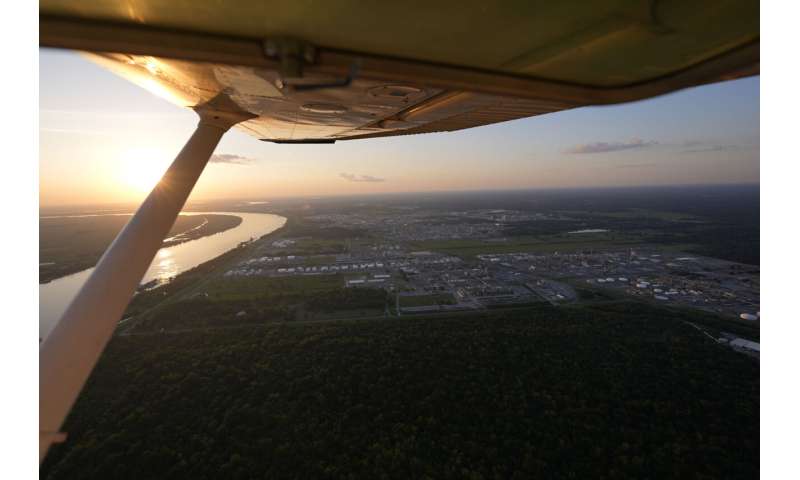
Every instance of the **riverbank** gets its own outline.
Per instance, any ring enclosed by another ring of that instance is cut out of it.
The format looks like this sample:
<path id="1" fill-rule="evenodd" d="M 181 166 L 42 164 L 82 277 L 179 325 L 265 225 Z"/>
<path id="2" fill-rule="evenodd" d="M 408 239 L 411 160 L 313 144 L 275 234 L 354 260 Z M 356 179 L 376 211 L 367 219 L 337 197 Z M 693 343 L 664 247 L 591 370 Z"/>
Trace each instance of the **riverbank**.
<path id="1" fill-rule="evenodd" d="M 187 298 L 197 298 L 203 294 L 202 286 L 208 283 L 218 281 L 223 278 L 223 273 L 228 270 L 231 266 L 252 255 L 253 249 L 268 242 L 291 235 L 293 222 L 290 216 L 282 226 L 251 241 L 241 243 L 235 247 L 223 253 L 177 275 L 155 289 L 141 291 L 133 298 L 123 315 L 123 318 L 134 320 L 124 325 L 126 326 L 117 333 L 127 332 L 140 326 L 140 321 L 144 315 L 149 316 L 166 307 Z"/>
<path id="2" fill-rule="evenodd" d="M 286 219 L 279 215 L 246 213 L 221 211 L 196 212 L 197 215 L 226 215 L 239 217 L 243 220 L 240 225 L 215 235 L 208 235 L 202 238 L 159 250 L 154 260 L 143 277 L 141 283 L 145 284 L 154 280 L 158 283 L 164 283 L 182 273 L 219 256 L 241 244 L 261 237 L 283 227 Z M 45 338 L 71 301 L 94 270 L 90 268 L 39 286 L 39 314 L 40 336 Z"/>
<path id="3" fill-rule="evenodd" d="M 93 267 L 132 215 L 110 214 L 112 215 L 40 217 L 39 268 L 39 283 L 44 284 L 56 279 Z M 235 228 L 241 224 L 242 218 L 234 215 L 202 214 L 185 213 L 179 216 L 168 234 L 163 244 L 164 248 L 170 247 Z"/>

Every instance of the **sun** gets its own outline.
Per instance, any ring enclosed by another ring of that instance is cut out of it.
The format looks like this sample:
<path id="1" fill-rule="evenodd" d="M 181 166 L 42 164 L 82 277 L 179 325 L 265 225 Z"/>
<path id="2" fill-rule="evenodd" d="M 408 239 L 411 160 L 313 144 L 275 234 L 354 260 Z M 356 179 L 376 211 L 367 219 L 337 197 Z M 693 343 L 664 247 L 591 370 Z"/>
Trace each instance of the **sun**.
<path id="1" fill-rule="evenodd" d="M 147 193 L 152 190 L 168 167 L 171 159 L 170 155 L 165 150 L 153 147 L 135 147 L 122 152 L 121 157 L 121 169 L 120 173 L 122 183 L 138 193 Z"/>

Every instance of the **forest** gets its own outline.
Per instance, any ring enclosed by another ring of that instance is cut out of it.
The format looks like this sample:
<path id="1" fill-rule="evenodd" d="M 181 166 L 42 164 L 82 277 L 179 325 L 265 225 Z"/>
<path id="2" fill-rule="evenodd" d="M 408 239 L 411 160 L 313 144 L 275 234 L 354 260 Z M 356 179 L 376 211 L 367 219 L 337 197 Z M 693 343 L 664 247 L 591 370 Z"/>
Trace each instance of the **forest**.
<path id="1" fill-rule="evenodd" d="M 41 479 L 114 478 L 472 478 L 753 478 L 759 475 L 759 362 L 717 344 L 684 322 L 697 320 L 693 313 L 625 302 L 558 308 L 543 304 L 523 310 L 487 312 L 470 316 L 310 322 L 281 322 L 205 331 L 119 335 L 112 340 L 65 425 L 69 440 L 53 449 L 41 469 Z"/>

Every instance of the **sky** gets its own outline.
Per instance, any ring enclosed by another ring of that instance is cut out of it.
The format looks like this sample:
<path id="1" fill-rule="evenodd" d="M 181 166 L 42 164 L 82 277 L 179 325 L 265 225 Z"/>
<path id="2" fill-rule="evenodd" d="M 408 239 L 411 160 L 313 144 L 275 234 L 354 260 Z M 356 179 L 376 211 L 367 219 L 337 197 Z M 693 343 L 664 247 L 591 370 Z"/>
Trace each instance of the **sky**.
<path id="1" fill-rule="evenodd" d="M 189 201 L 404 192 L 495 189 L 521 189 L 738 183 L 759 183 L 759 76 L 689 89 L 645 101 L 613 106 L 583 108 L 454 132 L 341 142 L 331 145 L 279 145 L 262 142 L 234 129 L 226 134 L 192 194 Z M 192 133 L 198 119 L 192 111 L 173 105 L 72 52 L 40 49 L 39 64 L 40 172 L 40 207 L 141 201 Z"/>

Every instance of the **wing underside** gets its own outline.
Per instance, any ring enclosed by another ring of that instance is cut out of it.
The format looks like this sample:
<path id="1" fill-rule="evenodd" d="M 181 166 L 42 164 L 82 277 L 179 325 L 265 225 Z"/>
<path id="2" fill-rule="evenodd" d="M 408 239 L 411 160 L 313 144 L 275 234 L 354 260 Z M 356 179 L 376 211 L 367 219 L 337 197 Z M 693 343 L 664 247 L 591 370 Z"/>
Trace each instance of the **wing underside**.
<path id="1" fill-rule="evenodd" d="M 647 98 L 691 86 L 759 73 L 759 5 L 757 1 L 607 0 L 592 2 L 522 2 L 510 8 L 505 2 L 413 2 L 403 7 L 392 2 L 341 1 L 335 7 L 310 7 L 304 2 L 240 2 L 235 9 L 212 1 L 79 2 L 43 0 L 40 4 L 40 45 L 87 51 L 95 61 L 176 104 L 192 108 L 213 102 L 257 116 L 237 127 L 260 140 L 284 142 L 316 142 L 457 130 L 588 105 L 616 103 Z"/>

